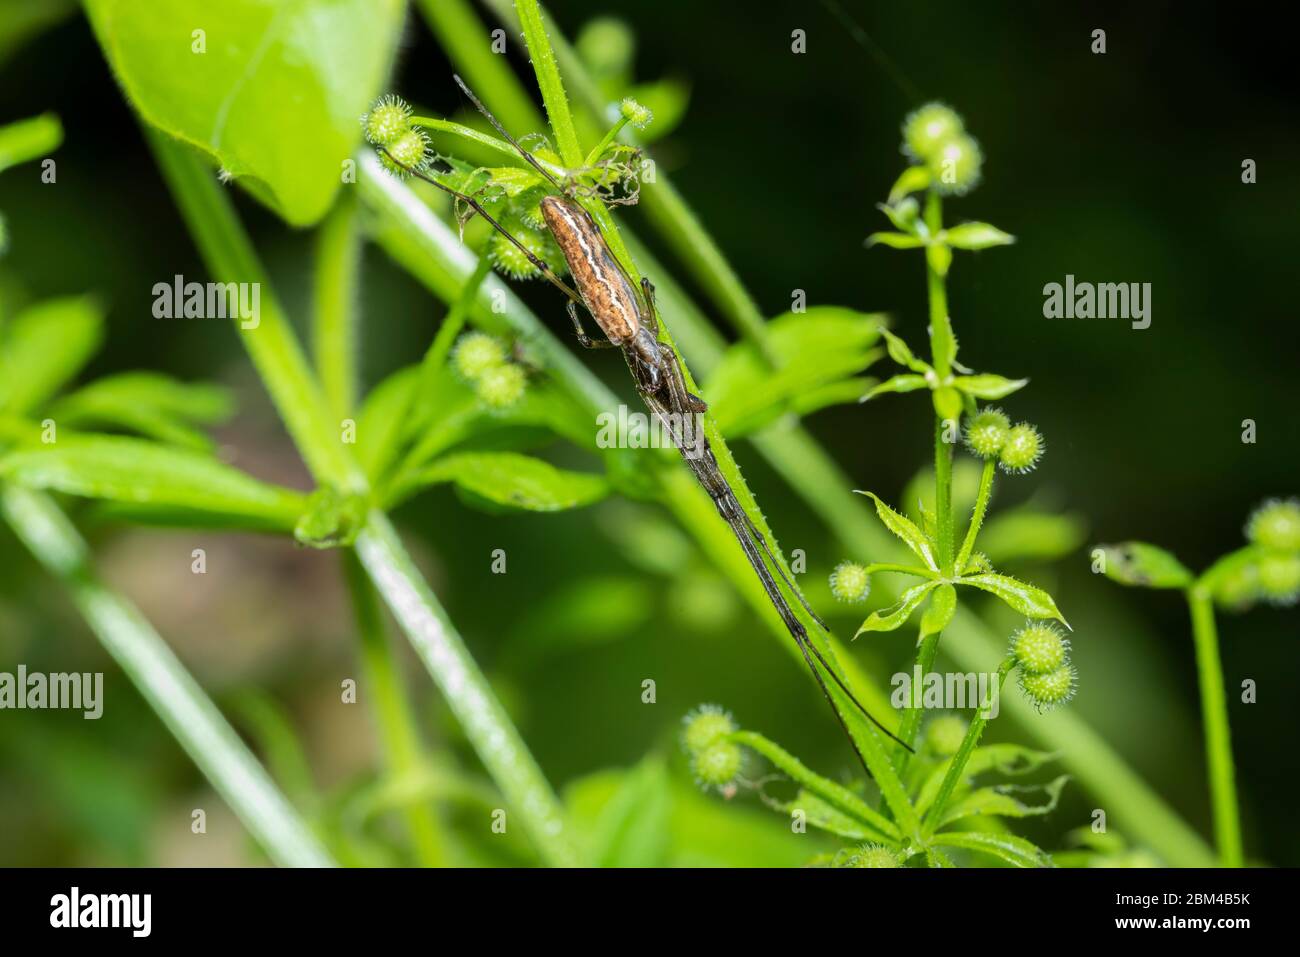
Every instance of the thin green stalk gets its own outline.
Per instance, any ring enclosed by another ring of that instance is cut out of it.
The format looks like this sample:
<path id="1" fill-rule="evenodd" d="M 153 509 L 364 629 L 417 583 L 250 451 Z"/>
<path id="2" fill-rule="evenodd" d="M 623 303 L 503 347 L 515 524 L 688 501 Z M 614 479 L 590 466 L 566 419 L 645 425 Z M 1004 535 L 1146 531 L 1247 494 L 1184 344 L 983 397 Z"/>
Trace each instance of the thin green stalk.
<path id="1" fill-rule="evenodd" d="M 945 575 L 952 577 L 954 564 L 954 538 L 951 496 L 952 484 L 952 445 L 944 440 L 945 421 L 936 416 L 935 423 L 934 455 L 936 488 L 935 515 L 939 564 Z"/>
<path id="2" fill-rule="evenodd" d="M 936 269 L 927 250 L 926 263 L 932 361 L 935 371 L 941 380 L 946 379 L 951 372 L 950 359 L 946 349 L 939 347 L 940 343 L 952 337 L 944 276 Z M 924 216 L 927 229 L 931 237 L 936 236 L 942 231 L 942 202 L 938 192 L 931 188 L 927 194 Z"/>
<path id="3" fill-rule="evenodd" d="M 923 683 L 914 682 L 908 707 L 904 710 L 898 733 L 899 738 L 910 746 L 915 743 L 923 712 L 922 701 Z M 937 652 L 940 636 L 938 632 L 927 635 L 920 643 L 915 664 L 920 666 L 922 679 L 932 670 Z M 907 766 L 909 754 L 903 747 L 895 747 L 895 766 L 901 775 Z"/>
<path id="4" fill-rule="evenodd" d="M 955 564 L 955 574 L 961 574 L 970 558 L 979 532 L 982 526 L 990 499 L 995 471 L 996 459 L 991 457 L 984 461 L 976 500 L 968 528 Z"/>
<path id="5" fill-rule="evenodd" d="M 373 510 L 365 528 L 356 541 L 368 574 L 395 613 L 454 712 L 474 719 L 465 729 L 470 742 L 507 797 L 517 799 L 512 808 L 535 841 L 542 859 L 549 864 L 570 864 L 576 859 L 566 839 L 557 801 L 503 710 L 496 704 L 490 688 L 433 595 L 407 557 L 385 515 Z M 318 481 L 331 481 L 361 493 L 369 492 L 363 473 L 346 450 L 289 324 L 267 286 L 259 327 L 239 331 L 297 446 Z M 220 280 L 264 281 L 264 272 L 228 198 L 197 154 L 151 130 L 148 137 L 209 271 Z M 427 622 L 437 623 L 438 642 Z M 430 653 L 450 649 L 454 654 Z M 502 759 L 506 751 L 516 760 Z M 371 153 L 374 169 L 380 166 Z"/>
<path id="6" fill-rule="evenodd" d="M 358 349 L 359 281 L 362 245 L 355 198 L 351 191 L 344 191 L 319 230 L 313 288 L 313 347 L 316 372 L 332 412 L 340 420 L 353 413 L 357 395 L 356 370 Z"/>
<path id="7" fill-rule="evenodd" d="M 481 286 L 492 270 L 492 263 L 486 255 L 480 255 L 473 271 L 463 285 L 461 292 L 452 305 L 424 357 L 421 370 L 422 391 L 426 390 L 445 364 L 457 337 L 466 324 L 471 308 L 478 297 Z"/>
<path id="8" fill-rule="evenodd" d="M 369 703 L 383 743 L 387 764 L 396 779 L 416 779 L 427 769 L 419 736 L 374 588 L 353 552 L 344 552 L 341 556 L 344 576 L 348 586 L 360 641 L 361 659 L 365 681 L 363 694 Z M 418 864 L 427 867 L 439 867 L 447 864 L 441 829 L 433 808 L 423 801 L 413 801 L 403 806 L 403 812 Z"/>
<path id="9" fill-rule="evenodd" d="M 1241 867 L 1244 862 L 1228 716 L 1212 595 L 1198 583 L 1186 591 L 1191 614 L 1202 707 L 1202 712 L 1214 828 L 1221 864 L 1226 867 Z"/>
<path id="10" fill-rule="evenodd" d="M 146 125 L 145 135 L 211 274 L 224 280 L 260 284 L 260 313 L 255 324 L 235 319 L 242 341 L 301 455 L 317 480 L 352 489 L 364 489 L 364 478 L 345 452 L 337 420 L 333 418 L 284 311 L 272 293 L 265 274 L 227 196 L 215 182 L 210 168 L 189 148 Z"/>
<path id="11" fill-rule="evenodd" d="M 985 713 L 992 701 L 984 701 L 974 715 L 957 752 L 950 760 L 939 790 L 925 816 L 924 829 L 927 836 L 933 834 L 937 828 L 943 811 L 955 788 L 962 778 L 964 770 L 980 739 L 989 719 Z M 1013 658 L 1005 658 L 996 673 L 999 692 L 1011 670 L 1016 666 Z"/>
<path id="12" fill-rule="evenodd" d="M 233 729 L 159 635 L 132 604 L 100 583 L 93 574 L 87 549 L 77 530 L 47 494 L 5 484 L 0 487 L 0 507 L 6 520 L 40 563 L 66 587 L 77 607 L 103 645 L 202 772 L 271 859 L 279 866 L 300 867 L 333 866 L 334 862 Z"/>
<path id="13" fill-rule="evenodd" d="M 552 131 L 555 135 L 557 148 L 564 163 L 571 168 L 582 166 L 583 156 L 552 46 L 549 40 L 538 0 L 516 0 L 515 7 Z"/>
<path id="14" fill-rule="evenodd" d="M 448 617 L 411 560 L 385 514 L 375 510 L 355 542 L 356 554 L 427 668 L 488 771 L 502 791 L 507 804 L 520 819 L 543 860 L 551 866 L 576 866 L 580 860 L 566 833 L 564 813 L 551 788 Z"/>

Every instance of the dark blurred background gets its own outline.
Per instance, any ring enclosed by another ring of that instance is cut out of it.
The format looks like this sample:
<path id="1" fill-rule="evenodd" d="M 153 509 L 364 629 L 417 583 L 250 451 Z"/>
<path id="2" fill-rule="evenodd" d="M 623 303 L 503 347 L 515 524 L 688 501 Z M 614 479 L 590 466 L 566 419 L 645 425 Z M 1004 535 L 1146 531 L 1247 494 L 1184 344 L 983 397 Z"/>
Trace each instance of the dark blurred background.
<path id="1" fill-rule="evenodd" d="M 957 256 L 948 296 L 965 363 L 1033 382 L 1007 405 L 1044 430 L 1049 454 L 1032 478 L 1004 484 L 999 506 L 1035 493 L 1086 518 L 1092 542 L 1136 538 L 1163 544 L 1196 570 L 1241 544 L 1244 518 L 1262 498 L 1299 493 L 1292 279 L 1300 185 L 1300 112 L 1291 33 L 1238 7 L 1156 2 L 1077 9 L 1072 4 L 841 3 L 871 38 L 865 47 L 820 2 L 762 5 L 552 0 L 548 8 L 570 38 L 594 15 L 618 15 L 635 32 L 639 78 L 679 75 L 692 85 L 688 115 L 656 152 L 768 316 L 785 312 L 797 287 L 813 302 L 891 311 L 900 333 L 919 346 L 925 331 L 925 283 L 920 256 L 862 246 L 886 221 L 875 209 L 902 167 L 898 128 L 907 111 L 934 97 L 955 106 L 985 150 L 983 185 L 946 207 L 949 219 L 985 219 L 1018 236 L 1014 248 Z M 633 764 L 652 746 L 670 753 L 677 716 L 699 701 L 719 700 L 824 771 L 847 770 L 849 757 L 804 675 L 720 583 L 649 578 L 609 532 L 620 504 L 554 517 L 485 517 L 436 490 L 399 513 L 438 590 L 556 786 L 595 769 Z M 214 378 L 238 388 L 242 414 L 221 433 L 243 467 L 295 485 L 306 481 L 233 335 L 213 323 L 157 323 L 148 315 L 154 281 L 204 271 L 87 27 L 77 14 L 0 64 L 0 122 L 54 110 L 67 128 L 55 186 L 12 171 L 0 180 L 11 249 L 0 262 L 0 295 L 8 308 L 49 296 L 93 290 L 110 305 L 109 343 L 88 374 L 152 367 L 186 378 Z M 0 660 L 47 670 L 108 670 L 109 707 L 90 735 L 78 715 L 0 717 L 0 864 L 185 862 L 186 810 L 206 785 L 9 533 L 0 529 Z M 365 725 L 329 717 L 354 653 L 333 556 L 248 537 L 92 528 L 105 574 L 137 600 L 217 699 L 275 701 L 306 744 L 318 785 L 326 790 L 364 771 L 374 751 Z M 1037 579 L 1049 581 L 1073 622 L 1082 689 L 1075 706 L 1203 833 L 1209 830 L 1187 610 L 1175 594 L 1124 590 L 1089 575 L 1086 548 Z M 1300 767 L 1292 737 L 1300 715 L 1296 612 L 1266 608 L 1220 619 L 1229 700 L 1243 677 L 1259 681 L 1259 704 L 1231 708 L 1249 852 L 1272 863 L 1300 864 L 1290 793 Z M 906 398 L 822 412 L 808 424 L 858 484 L 896 496 L 930 454 L 929 411 Z M 374 249 L 366 257 L 364 361 L 369 382 L 420 355 L 443 309 Z M 569 583 L 604 574 L 652 584 L 656 609 L 588 645 L 536 653 L 535 616 Z M 1152 283 L 1152 327 L 1138 332 L 1121 320 L 1045 320 L 1042 287 L 1070 273 L 1079 280 Z M 239 205 L 293 315 L 304 317 L 311 244 L 243 196 Z M 411 15 L 392 88 L 446 114 L 462 106 L 446 61 L 418 16 Z M 743 442 L 736 451 L 779 536 L 818 539 L 821 578 L 834 562 L 827 534 Z M 233 557 L 196 587 L 188 573 L 189 552 L 198 540 Z M 458 742 L 427 681 L 412 682 L 436 741 Z M 486 571 L 493 547 L 512 555 L 509 598 Z M 562 332 L 563 309 L 544 288 L 526 298 Z M 634 691 L 644 675 L 659 679 L 659 706 L 643 708 Z M 1084 824 L 1093 799 L 1075 794 L 1068 813 Z M 808 53 L 790 54 L 792 29 L 807 30 Z M 591 360 L 622 390 L 621 365 Z M 1244 158 L 1258 162 L 1258 183 L 1240 182 Z M 1094 28 L 1106 29 L 1107 53 L 1089 52 Z M 1257 443 L 1241 443 L 1242 419 L 1257 422 Z M 882 652 L 894 664 L 908 652 L 900 638 Z M 639 210 L 619 213 L 637 231 Z M 236 845 L 231 860 L 257 859 Z"/>

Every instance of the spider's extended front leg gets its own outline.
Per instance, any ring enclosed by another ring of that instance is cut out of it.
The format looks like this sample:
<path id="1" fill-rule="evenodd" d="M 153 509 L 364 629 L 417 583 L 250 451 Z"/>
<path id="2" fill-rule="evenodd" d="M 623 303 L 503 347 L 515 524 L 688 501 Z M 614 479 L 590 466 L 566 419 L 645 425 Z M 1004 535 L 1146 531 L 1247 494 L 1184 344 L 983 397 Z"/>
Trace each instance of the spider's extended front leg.
<path id="1" fill-rule="evenodd" d="M 606 340 L 593 340 L 587 335 L 577 312 L 577 303 L 571 300 L 566 304 L 567 311 L 573 325 L 576 337 L 583 348 L 590 349 L 596 349 L 619 348 L 616 343 Z"/>

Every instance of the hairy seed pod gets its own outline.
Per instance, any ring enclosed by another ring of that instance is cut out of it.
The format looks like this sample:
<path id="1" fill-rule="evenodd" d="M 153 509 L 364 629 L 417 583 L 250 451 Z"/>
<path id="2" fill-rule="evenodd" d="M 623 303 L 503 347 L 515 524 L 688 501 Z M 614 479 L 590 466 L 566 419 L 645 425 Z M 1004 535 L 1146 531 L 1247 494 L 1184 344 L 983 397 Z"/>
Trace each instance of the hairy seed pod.
<path id="1" fill-rule="evenodd" d="M 966 445 L 976 455 L 985 459 L 996 457 L 1006 442 L 1012 426 L 1007 416 L 998 408 L 986 408 L 968 420 L 966 432 Z"/>
<path id="2" fill-rule="evenodd" d="M 837 565 L 829 577 L 829 583 L 833 596 L 841 602 L 854 603 L 865 601 L 870 594 L 871 584 L 870 577 L 864 565 L 850 561 L 844 561 Z"/>
<path id="3" fill-rule="evenodd" d="M 527 377 L 523 367 L 510 363 L 505 363 L 485 371 L 475 382 L 475 391 L 480 401 L 491 409 L 500 411 L 512 407 L 522 399 L 527 387 Z"/>
<path id="4" fill-rule="evenodd" d="M 927 162 L 938 153 L 944 144 L 964 133 L 963 123 L 959 115 L 949 107 L 939 102 L 933 102 L 923 106 L 909 114 L 904 121 L 902 129 L 903 137 L 903 152 L 914 160 Z"/>
<path id="5" fill-rule="evenodd" d="M 1040 713 L 1049 711 L 1068 702 L 1074 695 L 1076 688 L 1076 672 L 1072 665 L 1065 664 L 1056 669 L 1042 674 L 1032 674 L 1022 671 L 1019 682 L 1022 691 Z"/>
<path id="6" fill-rule="evenodd" d="M 1300 501 L 1292 498 L 1287 500 L 1273 499 L 1265 502 L 1252 513 L 1246 527 L 1246 535 L 1249 540 L 1268 549 L 1286 552 L 1300 551 Z"/>
<path id="7" fill-rule="evenodd" d="M 697 782 L 703 787 L 721 790 L 733 784 L 742 771 L 744 760 L 742 749 L 736 744 L 723 740 L 708 746 L 692 756 L 691 767 Z"/>
<path id="8" fill-rule="evenodd" d="M 1021 474 L 1029 472 L 1035 468 L 1045 449 L 1045 442 L 1035 427 L 1027 423 L 1020 423 L 1009 430 L 1007 437 L 999 453 L 999 464 L 1003 471 L 1009 474 Z"/>
<path id="9" fill-rule="evenodd" d="M 1034 621 L 1029 623 L 1012 636 L 1010 652 L 1024 672 L 1031 674 L 1043 674 L 1057 670 L 1068 661 L 1069 642 L 1055 625 L 1045 622 Z"/>
<path id="10" fill-rule="evenodd" d="M 409 105 L 395 95 L 387 94 L 378 101 L 372 109 L 361 117 L 365 136 L 368 142 L 375 146 L 390 147 L 404 134 L 408 132 L 412 111 Z"/>
<path id="11" fill-rule="evenodd" d="M 481 332 L 470 332 L 461 336 L 456 345 L 453 355 L 454 368 L 462 378 L 469 382 L 476 381 L 489 371 L 505 364 L 507 357 L 506 349 L 503 343 L 495 337 Z"/>
<path id="12" fill-rule="evenodd" d="M 684 749 L 690 754 L 694 755 L 718 743 L 738 729 L 730 713 L 724 710 L 721 706 L 713 704 L 704 704 L 689 712 L 683 719 L 682 742 Z"/>

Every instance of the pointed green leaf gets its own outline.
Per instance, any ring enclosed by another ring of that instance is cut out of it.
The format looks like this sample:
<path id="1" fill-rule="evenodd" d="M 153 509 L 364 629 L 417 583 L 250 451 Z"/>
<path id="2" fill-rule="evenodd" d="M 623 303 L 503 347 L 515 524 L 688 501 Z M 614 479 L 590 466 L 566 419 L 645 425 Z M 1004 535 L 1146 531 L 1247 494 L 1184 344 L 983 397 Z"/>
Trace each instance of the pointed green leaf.
<path id="1" fill-rule="evenodd" d="M 929 187 L 932 179 L 929 169 L 922 165 L 914 165 L 908 167 L 898 178 L 890 189 L 889 199 L 891 203 L 911 193 L 920 191 Z"/>
<path id="2" fill-rule="evenodd" d="M 1000 743 L 981 746 L 975 749 L 963 770 L 963 779 L 969 781 L 983 774 L 991 772 L 1009 776 L 1019 776 L 1035 771 L 1053 758 L 1053 754 L 1010 743 Z M 916 798 L 915 805 L 918 813 L 923 814 L 930 808 L 938 794 L 952 759 L 950 758 L 931 771 Z"/>
<path id="3" fill-rule="evenodd" d="M 918 644 L 930 635 L 940 633 L 946 628 L 953 618 L 957 605 L 956 590 L 951 584 L 943 583 L 932 594 L 927 607 L 921 618 L 918 639 Z"/>
<path id="4" fill-rule="evenodd" d="M 908 373 L 894 376 L 887 380 L 876 385 L 861 397 L 861 401 L 867 401 L 879 395 L 889 393 L 905 393 L 927 388 L 929 384 L 927 379 L 922 375 Z"/>
<path id="5" fill-rule="evenodd" d="M 894 838 L 898 836 L 898 827 L 848 789 L 812 771 L 794 756 L 762 735 L 755 732 L 741 731 L 732 734 L 729 739 L 759 753 L 803 788 L 843 814 L 868 827 Z"/>
<path id="6" fill-rule="evenodd" d="M 368 392 L 356 418 L 355 453 L 367 475 L 374 482 L 384 474 L 400 450 L 403 434 L 408 425 L 406 412 L 411 406 L 419 378 L 419 367 L 414 365 L 395 371 Z"/>
<path id="7" fill-rule="evenodd" d="M 1028 383 L 1028 378 L 1013 380 L 995 374 L 980 374 L 957 377 L 952 384 L 962 392 L 980 399 L 995 400 L 1003 398 L 1017 391 Z"/>
<path id="8" fill-rule="evenodd" d="M 899 232 L 910 235 L 917 235 L 917 229 L 919 206 L 914 198 L 905 198 L 899 202 L 886 204 L 877 204 L 877 208 L 885 215 Z"/>
<path id="9" fill-rule="evenodd" d="M 0 173 L 12 166 L 45 156 L 57 149 L 63 138 L 63 131 L 59 118 L 55 114 L 48 113 L 0 126 Z"/>
<path id="10" fill-rule="evenodd" d="M 250 527 L 292 529 L 306 506 L 307 497 L 300 492 L 264 483 L 206 455 L 134 438 L 110 436 L 77 436 L 48 446 L 21 448 L 0 457 L 0 477 L 31 488 L 53 489 L 74 495 L 125 503 L 137 514 L 155 508 L 165 513 L 178 509 L 234 521 L 246 521 Z"/>
<path id="11" fill-rule="evenodd" d="M 890 507 L 872 492 L 855 489 L 855 493 L 869 496 L 875 503 L 877 514 L 885 526 L 905 543 L 931 570 L 938 571 L 938 565 L 933 544 L 912 521 Z"/>
<path id="12" fill-rule="evenodd" d="M 868 246 L 882 245 L 898 250 L 918 248 L 925 244 L 918 236 L 896 232 L 877 232 L 868 236 L 866 242 Z"/>
<path id="13" fill-rule="evenodd" d="M 896 363 L 923 375 L 931 370 L 930 366 L 922 360 L 917 359 L 905 341 L 888 330 L 881 328 L 881 334 L 885 338 L 888 353 L 891 359 Z"/>
<path id="14" fill-rule="evenodd" d="M 1054 866 L 1049 855 L 1029 841 L 1010 834 L 997 834 L 981 832 L 947 832 L 935 835 L 932 840 L 935 844 L 966 849 L 990 855 L 1018 867 L 1033 868 Z"/>
<path id="15" fill-rule="evenodd" d="M 924 600 L 928 594 L 941 583 L 935 581 L 927 581 L 912 587 L 905 591 L 894 606 L 872 612 L 863 623 L 855 636 L 867 632 L 895 630 L 904 624 L 915 610 Z"/>
<path id="16" fill-rule="evenodd" d="M 943 827 L 962 818 L 979 816 L 1019 818 L 1049 814 L 1057 806 L 1062 790 L 1069 779 L 1069 775 L 1062 775 L 1045 785 L 1039 786 L 1017 786 L 1005 785 L 980 788 L 952 804 L 943 812 L 939 827 Z M 1044 804 L 1027 804 L 1012 795 L 1016 792 L 1041 792 L 1047 798 Z"/>
<path id="17" fill-rule="evenodd" d="M 1015 610 L 1030 618 L 1055 619 L 1070 627 L 1059 611 L 1052 597 L 1045 591 L 1006 575 L 990 573 L 960 577 L 956 583 L 976 587 L 995 595 Z"/>
<path id="18" fill-rule="evenodd" d="M 1161 589 L 1168 588 L 1185 588 L 1192 584 L 1195 576 L 1169 552 L 1156 546 L 1142 542 L 1130 541 L 1113 545 L 1102 546 L 1104 558 L 1104 574 L 1113 580 L 1126 585 Z"/>
<path id="19" fill-rule="evenodd" d="M 944 234 L 945 242 L 954 247 L 967 250 L 976 250 L 1014 243 L 1016 238 L 987 223 L 981 222 L 968 222 L 947 229 Z"/>
<path id="20" fill-rule="evenodd" d="M 100 347 L 103 334 L 103 311 L 91 297 L 68 297 L 46 301 L 31 307 L 10 322 L 0 326 L 0 409 L 16 413 L 36 411 L 79 372 Z"/>
<path id="21" fill-rule="evenodd" d="M 609 485 L 604 476 L 563 470 L 541 460 L 512 452 L 458 453 L 436 462 L 419 473 L 418 484 L 424 485 L 452 481 L 461 489 L 491 503 L 513 509 L 548 512 L 580 507 L 594 503 L 609 494 Z"/>
<path id="22" fill-rule="evenodd" d="M 794 798 L 780 807 L 788 813 L 802 812 L 809 825 L 847 839 L 862 842 L 868 841 L 894 844 L 895 838 L 844 813 L 807 789 L 800 789 Z"/>
<path id="23" fill-rule="evenodd" d="M 154 439 L 204 450 L 212 448 L 211 440 L 189 423 L 211 424 L 226 419 L 234 407 L 229 392 L 221 387 L 205 383 L 184 383 L 165 375 L 149 372 L 129 372 L 98 379 L 56 401 L 49 409 L 49 416 L 61 425 L 82 426 L 89 425 L 122 427 Z"/>

